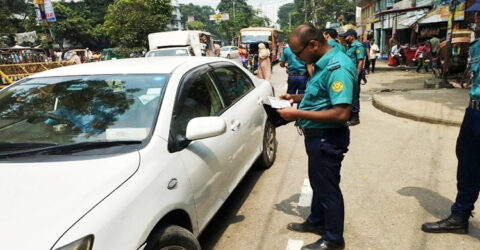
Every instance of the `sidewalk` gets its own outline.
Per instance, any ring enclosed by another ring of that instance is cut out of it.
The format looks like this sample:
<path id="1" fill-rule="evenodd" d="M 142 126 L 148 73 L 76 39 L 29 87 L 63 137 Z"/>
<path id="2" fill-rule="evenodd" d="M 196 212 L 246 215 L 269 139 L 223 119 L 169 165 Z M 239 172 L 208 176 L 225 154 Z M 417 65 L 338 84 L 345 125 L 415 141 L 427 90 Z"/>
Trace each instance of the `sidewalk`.
<path id="1" fill-rule="evenodd" d="M 379 72 L 374 74 L 375 76 L 367 85 L 371 83 L 375 86 L 379 80 L 376 79 L 382 79 L 381 84 L 384 90 L 375 92 L 372 96 L 372 104 L 378 109 L 396 116 L 424 122 L 455 126 L 460 126 L 469 100 L 468 89 L 423 89 L 425 79 L 431 78 L 432 74 L 419 74 L 414 72 L 395 72 L 396 76 L 392 77 L 392 72 L 385 63 L 378 64 Z M 399 88 L 399 84 L 405 86 L 407 82 L 410 88 Z M 403 75 L 405 77 L 398 77 L 398 74 Z"/>

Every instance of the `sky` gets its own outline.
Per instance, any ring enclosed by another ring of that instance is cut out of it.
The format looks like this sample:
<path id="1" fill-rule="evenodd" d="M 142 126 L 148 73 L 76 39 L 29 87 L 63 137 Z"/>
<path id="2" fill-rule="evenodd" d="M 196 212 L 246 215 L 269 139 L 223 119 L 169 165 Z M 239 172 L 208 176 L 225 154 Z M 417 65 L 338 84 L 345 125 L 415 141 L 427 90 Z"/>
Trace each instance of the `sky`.
<path id="1" fill-rule="evenodd" d="M 268 17 L 275 24 L 277 20 L 277 12 L 280 6 L 287 3 L 293 2 L 293 0 L 248 0 L 247 2 L 256 9 L 260 10 L 264 16 Z M 179 3 L 187 4 L 190 3 L 197 5 L 209 5 L 215 9 L 218 4 L 221 0 L 178 0 Z M 232 1 L 234 0 L 229 0 Z"/>

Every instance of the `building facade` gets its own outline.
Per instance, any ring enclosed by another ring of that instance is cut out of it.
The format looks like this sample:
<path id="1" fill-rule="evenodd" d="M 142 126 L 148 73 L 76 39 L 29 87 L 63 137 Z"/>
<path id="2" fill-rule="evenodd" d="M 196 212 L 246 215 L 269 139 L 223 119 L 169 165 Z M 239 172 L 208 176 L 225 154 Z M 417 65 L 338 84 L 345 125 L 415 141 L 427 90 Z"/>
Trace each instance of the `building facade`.
<path id="1" fill-rule="evenodd" d="M 180 11 L 179 4 L 177 0 L 172 0 L 171 3 L 171 4 L 174 8 L 172 11 L 172 15 L 170 24 L 166 25 L 168 29 L 173 31 L 176 30 L 183 30 L 184 28 L 181 21 L 182 15 Z"/>

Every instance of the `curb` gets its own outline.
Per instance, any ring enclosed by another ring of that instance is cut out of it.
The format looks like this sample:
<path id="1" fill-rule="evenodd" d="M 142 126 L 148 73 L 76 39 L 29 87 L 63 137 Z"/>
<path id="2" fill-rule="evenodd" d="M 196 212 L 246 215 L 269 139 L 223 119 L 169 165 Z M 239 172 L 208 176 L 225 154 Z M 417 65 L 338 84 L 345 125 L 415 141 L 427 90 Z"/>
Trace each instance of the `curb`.
<path id="1" fill-rule="evenodd" d="M 453 126 L 459 127 L 462 123 L 460 122 L 438 118 L 423 116 L 410 113 L 402 110 L 396 109 L 392 107 L 382 103 L 381 101 L 377 100 L 377 94 L 372 96 L 372 105 L 376 108 L 384 112 L 392 115 L 395 116 L 412 120 L 434 124 L 438 124 L 442 125 Z"/>

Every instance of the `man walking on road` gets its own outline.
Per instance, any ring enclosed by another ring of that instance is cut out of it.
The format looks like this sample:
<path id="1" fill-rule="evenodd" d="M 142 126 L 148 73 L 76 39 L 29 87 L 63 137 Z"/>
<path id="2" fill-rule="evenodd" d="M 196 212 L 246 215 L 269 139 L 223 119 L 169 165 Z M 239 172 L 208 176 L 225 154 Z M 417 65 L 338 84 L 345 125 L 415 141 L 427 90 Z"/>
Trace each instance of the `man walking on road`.
<path id="1" fill-rule="evenodd" d="M 342 249 L 346 246 L 343 238 L 344 216 L 344 205 L 342 193 L 340 189 L 340 174 L 341 164 L 345 154 L 348 150 L 350 135 L 346 122 L 350 118 L 353 90 L 353 86 L 357 78 L 356 69 L 352 62 L 345 54 L 330 46 L 320 32 L 314 27 L 310 25 L 302 24 L 293 31 L 289 42 L 292 53 L 308 64 L 314 64 L 314 73 L 308 84 L 304 95 L 295 95 L 287 94 L 279 97 L 288 100 L 292 103 L 300 103 L 298 109 L 288 108 L 277 110 L 281 117 L 289 121 L 298 120 L 298 124 L 305 136 L 305 145 L 308 158 L 308 174 L 313 193 L 311 213 L 304 223 L 290 223 L 287 228 L 292 231 L 317 233 L 324 236 L 314 243 L 302 247 L 306 250 L 317 249 Z"/>
<path id="2" fill-rule="evenodd" d="M 467 234 L 469 224 L 468 220 L 472 213 L 475 203 L 479 196 L 480 188 L 480 91 L 480 46 L 479 29 L 475 31 L 477 39 L 470 45 L 470 54 L 472 62 L 471 69 L 474 74 L 473 85 L 469 92 L 470 98 L 470 103 L 466 110 L 457 141 L 456 148 L 456 152 L 458 160 L 457 175 L 457 194 L 455 202 L 451 207 L 451 215 L 447 218 L 438 222 L 426 223 L 422 225 L 422 231 L 430 233 L 450 233 Z M 478 1 L 465 12 L 476 12 L 475 17 L 476 27 L 480 27 L 480 1 Z"/>
<path id="3" fill-rule="evenodd" d="M 324 36 L 328 43 L 331 47 L 339 49 L 341 52 L 346 53 L 346 50 L 344 46 L 338 43 L 335 39 L 337 38 L 338 34 L 336 30 L 334 29 L 326 29 L 323 33 Z"/>
<path id="4" fill-rule="evenodd" d="M 282 56 L 280 60 L 280 67 L 287 67 L 288 78 L 287 83 L 288 83 L 287 94 L 304 94 L 305 90 L 308 79 L 311 73 L 307 68 L 307 66 L 304 61 L 297 59 L 295 55 L 291 51 L 290 47 L 286 47 L 283 51 Z"/>
<path id="5" fill-rule="evenodd" d="M 352 109 L 352 114 L 350 119 L 347 124 L 350 126 L 358 125 L 360 122 L 359 118 L 360 106 L 360 83 L 363 78 L 365 78 L 364 64 L 364 60 L 366 55 L 365 50 L 362 43 L 357 40 L 357 34 L 355 30 L 349 29 L 344 33 L 339 36 L 343 37 L 348 45 L 349 45 L 346 53 L 348 57 L 350 57 L 357 69 L 358 78 L 355 85 L 354 89 L 354 93 Z"/>

